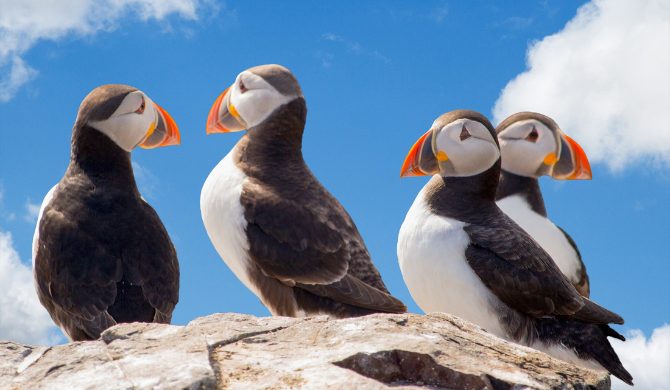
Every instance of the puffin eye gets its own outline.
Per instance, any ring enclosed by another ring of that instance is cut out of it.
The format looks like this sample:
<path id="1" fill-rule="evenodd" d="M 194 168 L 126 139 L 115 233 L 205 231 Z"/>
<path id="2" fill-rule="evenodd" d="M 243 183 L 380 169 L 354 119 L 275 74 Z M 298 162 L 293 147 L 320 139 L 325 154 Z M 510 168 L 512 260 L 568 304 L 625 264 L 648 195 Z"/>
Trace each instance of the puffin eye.
<path id="1" fill-rule="evenodd" d="M 243 93 L 247 91 L 248 89 L 245 85 L 242 80 L 240 80 L 239 85 L 240 92 Z"/>
<path id="2" fill-rule="evenodd" d="M 471 135 L 465 126 L 466 125 L 463 125 L 462 130 L 460 134 L 460 140 L 463 141 L 466 139 L 471 137 Z"/>
<path id="3" fill-rule="evenodd" d="M 142 97 L 142 101 L 139 107 L 136 111 L 136 112 L 140 114 L 144 113 L 145 109 L 145 102 L 143 98 Z"/>
<path id="4" fill-rule="evenodd" d="M 532 131 L 527 135 L 526 139 L 532 142 L 536 142 L 539 136 L 539 135 L 535 127 L 536 126 L 533 126 Z"/>

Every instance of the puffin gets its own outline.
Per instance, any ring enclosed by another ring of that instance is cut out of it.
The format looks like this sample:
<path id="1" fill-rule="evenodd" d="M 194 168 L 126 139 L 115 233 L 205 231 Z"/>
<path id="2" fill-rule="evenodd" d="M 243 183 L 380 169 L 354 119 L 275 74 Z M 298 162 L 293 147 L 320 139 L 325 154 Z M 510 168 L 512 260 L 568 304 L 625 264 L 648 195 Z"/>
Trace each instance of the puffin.
<path id="1" fill-rule="evenodd" d="M 496 130 L 500 145 L 502 169 L 496 197 L 498 206 L 546 250 L 562 272 L 566 275 L 578 292 L 584 297 L 590 298 L 590 285 L 588 275 L 575 241 L 562 229 L 556 225 L 548 218 L 538 179 L 544 175 L 560 180 L 590 180 L 592 176 L 589 162 L 582 148 L 562 131 L 553 119 L 542 114 L 531 112 L 520 112 L 509 117 L 499 124 Z"/>
<path id="2" fill-rule="evenodd" d="M 105 329 L 118 323 L 139 322 L 170 323 L 173 311 L 179 299 L 179 267 L 176 250 L 158 215 L 139 193 L 131 164 L 131 151 L 138 146 L 148 149 L 181 143 L 178 128 L 169 114 L 138 89 L 124 85 L 108 84 L 94 89 L 81 103 L 72 132 L 70 162 L 62 179 L 47 194 L 41 206 L 33 241 L 32 254 L 34 283 L 39 300 L 70 341 L 96 340 Z"/>
<path id="3" fill-rule="evenodd" d="M 486 117 L 475 111 L 457 110 L 441 115 L 410 150 L 401 170 L 401 177 L 433 175 L 414 201 L 400 229 L 397 247 L 399 263 L 405 282 L 413 298 L 424 312 L 444 312 L 458 316 L 479 326 L 498 337 L 540 350 L 560 359 L 589 368 L 608 371 L 626 383 L 632 384 L 632 377 L 623 366 L 606 337 L 625 339 L 608 324 L 623 324 L 623 319 L 618 315 L 581 296 L 544 249 L 527 233 L 498 207 L 495 200 L 501 169 L 500 150 L 495 130 Z"/>
<path id="4" fill-rule="evenodd" d="M 234 147 L 210 173 L 202 188 L 200 203 L 203 222 L 211 242 L 220 256 L 240 281 L 259 298 L 262 304 L 275 316 L 299 317 L 325 315 L 335 318 L 355 317 L 375 313 L 404 313 L 407 309 L 403 303 L 390 294 L 371 260 L 370 255 L 353 220 L 336 198 L 327 191 L 313 174 L 303 159 L 302 142 L 307 113 L 306 102 L 298 80 L 287 68 L 274 64 L 253 67 L 240 73 L 232 85 L 217 98 L 209 113 L 206 130 L 207 134 L 246 131 Z"/>

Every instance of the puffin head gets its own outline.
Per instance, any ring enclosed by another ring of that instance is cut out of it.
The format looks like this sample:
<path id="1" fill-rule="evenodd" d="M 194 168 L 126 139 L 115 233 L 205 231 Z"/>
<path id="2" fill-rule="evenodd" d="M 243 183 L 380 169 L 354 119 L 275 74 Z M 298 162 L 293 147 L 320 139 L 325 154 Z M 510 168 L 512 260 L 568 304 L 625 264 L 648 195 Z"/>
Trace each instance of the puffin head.
<path id="1" fill-rule="evenodd" d="M 494 129 L 488 119 L 477 112 L 469 110 L 456 110 L 442 115 L 434 122 L 429 131 L 420 138 L 411 149 L 406 158 L 402 167 L 400 177 L 406 177 L 430 175 L 438 174 L 443 177 L 452 176 L 458 177 L 473 176 L 489 170 L 500 158 L 500 151 Z"/>
<path id="2" fill-rule="evenodd" d="M 180 144 L 180 136 L 177 126 L 168 113 L 156 104 L 144 93 L 133 87 L 115 84 L 107 84 L 99 87 L 90 92 L 80 105 L 74 129 L 81 129 L 86 125 L 106 135 L 120 147 L 129 153 L 137 146 L 148 149 L 164 146 Z"/>
<path id="3" fill-rule="evenodd" d="M 207 124 L 207 134 L 213 133 L 234 132 L 249 129 L 261 123 L 280 107 L 298 98 L 303 97 L 301 87 L 295 76 L 288 69 L 279 65 L 271 64 L 258 66 L 248 69 L 239 74 L 234 83 L 219 96 L 209 113 Z"/>
<path id="4" fill-rule="evenodd" d="M 532 112 L 520 112 L 505 119 L 496 129 L 500 144 L 502 156 L 502 168 L 507 171 L 518 175 L 535 178 L 546 175 L 556 179 L 591 179 L 592 175 L 589 162 L 582 148 L 574 141 L 563 133 L 556 123 L 550 118 L 544 115 Z"/>

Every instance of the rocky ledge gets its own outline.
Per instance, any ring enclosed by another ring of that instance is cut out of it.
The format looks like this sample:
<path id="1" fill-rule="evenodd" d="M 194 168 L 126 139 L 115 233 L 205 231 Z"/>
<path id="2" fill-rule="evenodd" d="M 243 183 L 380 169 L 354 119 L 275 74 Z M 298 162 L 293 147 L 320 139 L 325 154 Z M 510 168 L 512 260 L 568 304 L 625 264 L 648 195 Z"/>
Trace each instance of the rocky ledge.
<path id="1" fill-rule="evenodd" d="M 491 390 L 552 389 L 610 389 L 609 374 L 576 367 L 529 348 L 504 341 L 461 319 L 446 314 L 416 315 L 378 315 L 342 320 L 329 320 L 326 316 L 301 319 L 278 317 L 259 317 L 237 314 L 216 314 L 194 320 L 186 326 L 141 323 L 121 324 L 107 330 L 99 340 L 48 347 L 32 346 L 0 340 L 0 389 L 309 389 L 487 389 Z"/>

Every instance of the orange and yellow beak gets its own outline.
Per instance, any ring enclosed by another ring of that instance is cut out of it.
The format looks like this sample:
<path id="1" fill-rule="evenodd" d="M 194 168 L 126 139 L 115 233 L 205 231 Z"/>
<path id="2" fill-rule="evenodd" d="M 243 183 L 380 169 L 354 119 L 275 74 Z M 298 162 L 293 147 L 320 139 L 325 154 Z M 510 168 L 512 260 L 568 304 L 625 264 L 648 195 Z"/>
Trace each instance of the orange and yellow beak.
<path id="1" fill-rule="evenodd" d="M 445 161 L 449 158 L 442 152 L 443 156 L 437 156 L 434 152 L 434 131 L 431 129 L 420 138 L 413 146 L 410 150 L 401 168 L 400 178 L 409 177 L 432 175 L 439 173 L 440 169 L 438 163 L 439 157 L 442 157 L 441 161 Z"/>
<path id="2" fill-rule="evenodd" d="M 246 124 L 230 101 L 230 93 L 231 87 L 228 87 L 217 99 L 211 109 L 208 116 L 206 132 L 207 134 L 218 133 L 224 133 L 240 131 L 246 129 Z"/>
<path id="3" fill-rule="evenodd" d="M 588 180 L 593 179 L 589 162 L 585 153 L 579 144 L 566 135 L 560 132 L 561 150 L 560 157 L 554 167 L 551 177 L 560 180 L 580 180 L 578 179 Z"/>
<path id="4" fill-rule="evenodd" d="M 151 149 L 159 147 L 180 144 L 180 134 L 175 122 L 168 113 L 155 103 L 153 103 L 155 109 L 155 120 L 148 132 L 145 139 L 139 146 L 146 149 Z"/>

